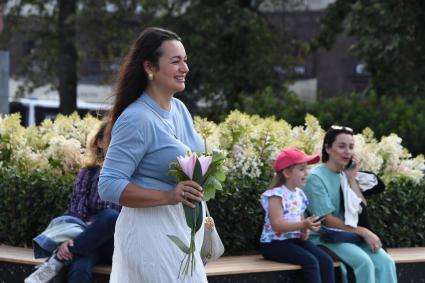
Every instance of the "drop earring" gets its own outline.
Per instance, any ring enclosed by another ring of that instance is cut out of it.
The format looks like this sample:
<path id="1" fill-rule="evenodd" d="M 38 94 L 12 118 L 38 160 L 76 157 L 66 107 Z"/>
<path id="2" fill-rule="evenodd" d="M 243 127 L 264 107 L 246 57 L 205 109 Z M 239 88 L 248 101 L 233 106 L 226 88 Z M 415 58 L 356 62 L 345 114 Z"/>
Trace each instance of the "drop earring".
<path id="1" fill-rule="evenodd" d="M 148 73 L 148 78 L 151 82 L 153 79 L 153 74 L 152 73 Z"/>

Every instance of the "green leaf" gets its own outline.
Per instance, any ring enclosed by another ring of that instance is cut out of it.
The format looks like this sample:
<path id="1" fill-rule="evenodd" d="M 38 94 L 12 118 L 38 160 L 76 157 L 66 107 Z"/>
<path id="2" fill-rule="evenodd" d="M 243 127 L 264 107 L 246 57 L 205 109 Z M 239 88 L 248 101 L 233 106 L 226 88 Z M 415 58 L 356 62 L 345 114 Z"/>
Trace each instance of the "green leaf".
<path id="1" fill-rule="evenodd" d="M 204 201 L 208 201 L 215 198 L 215 194 L 217 190 L 221 190 L 222 188 L 222 186 L 220 182 L 216 179 L 211 177 L 207 179 L 203 187 Z"/>
<path id="2" fill-rule="evenodd" d="M 177 182 L 181 182 L 182 181 L 190 179 L 185 175 L 183 171 L 176 169 L 170 169 L 168 172 L 169 175 L 175 176 L 175 177 L 177 181 Z"/>
<path id="3" fill-rule="evenodd" d="M 220 153 L 213 153 L 212 158 L 212 163 L 218 163 L 218 162 L 222 163 L 225 159 L 226 158 L 224 154 Z"/>
<path id="4" fill-rule="evenodd" d="M 190 251 L 189 247 L 184 244 L 177 236 L 173 235 L 167 235 L 167 237 L 171 240 L 178 246 L 180 250 L 186 254 L 189 254 L 190 252 Z"/>
<path id="5" fill-rule="evenodd" d="M 195 209 L 187 206 L 185 205 L 183 205 L 185 216 L 186 222 L 189 228 L 190 227 L 192 230 L 195 226 Z"/>
<path id="6" fill-rule="evenodd" d="M 196 221 L 195 232 L 197 232 L 200 228 L 202 226 L 203 218 L 202 207 L 202 203 L 200 202 L 196 202 L 196 206 L 195 210 L 196 216 Z"/>
<path id="7" fill-rule="evenodd" d="M 216 172 L 215 177 L 216 177 L 218 181 L 223 182 L 226 180 L 226 176 L 224 172 L 221 170 L 220 170 Z"/>
<path id="8" fill-rule="evenodd" d="M 200 202 L 194 202 L 196 208 L 192 208 L 185 205 L 183 207 L 184 209 L 186 222 L 188 226 L 189 227 L 196 232 L 199 230 L 202 225 L 203 218 L 202 215 L 202 206 Z"/>
<path id="9" fill-rule="evenodd" d="M 192 180 L 196 182 L 201 185 L 202 185 L 203 181 L 202 171 L 200 163 L 198 159 L 196 157 L 196 161 L 194 170 Z"/>

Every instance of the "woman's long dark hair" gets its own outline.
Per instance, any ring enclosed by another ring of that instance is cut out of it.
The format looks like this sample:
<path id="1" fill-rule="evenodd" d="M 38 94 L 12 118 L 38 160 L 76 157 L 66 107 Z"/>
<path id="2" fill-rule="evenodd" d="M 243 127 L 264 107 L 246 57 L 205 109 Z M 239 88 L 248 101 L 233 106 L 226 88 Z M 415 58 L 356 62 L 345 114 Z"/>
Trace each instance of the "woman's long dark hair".
<path id="1" fill-rule="evenodd" d="M 144 30 L 135 41 L 132 45 L 129 51 L 125 57 L 119 71 L 117 81 L 114 88 L 113 95 L 115 99 L 114 103 L 109 113 L 109 122 L 106 134 L 109 138 L 113 125 L 124 110 L 128 106 L 136 100 L 146 88 L 148 83 L 148 78 L 144 68 L 144 62 L 147 61 L 151 62 L 154 66 L 158 67 L 159 58 L 162 54 L 161 46 L 164 41 L 171 40 L 176 40 L 181 41 L 180 37 L 173 32 L 161 28 L 151 27 Z"/>

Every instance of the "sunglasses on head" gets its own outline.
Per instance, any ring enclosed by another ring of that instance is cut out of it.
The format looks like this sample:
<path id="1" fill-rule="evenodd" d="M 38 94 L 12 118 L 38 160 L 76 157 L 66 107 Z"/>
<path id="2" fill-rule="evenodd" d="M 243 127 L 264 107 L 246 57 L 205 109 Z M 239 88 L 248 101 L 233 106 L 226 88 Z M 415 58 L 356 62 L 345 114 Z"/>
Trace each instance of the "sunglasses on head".
<path id="1" fill-rule="evenodd" d="M 334 125 L 333 124 L 330 128 L 334 130 L 343 130 L 347 131 L 351 133 L 353 132 L 353 129 L 349 127 Z"/>

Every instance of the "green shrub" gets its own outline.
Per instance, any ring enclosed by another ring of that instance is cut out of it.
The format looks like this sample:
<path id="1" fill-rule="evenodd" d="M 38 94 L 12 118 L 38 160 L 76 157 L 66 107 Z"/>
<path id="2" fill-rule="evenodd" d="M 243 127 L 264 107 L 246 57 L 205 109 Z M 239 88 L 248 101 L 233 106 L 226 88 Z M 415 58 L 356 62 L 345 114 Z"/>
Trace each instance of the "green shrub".
<path id="1" fill-rule="evenodd" d="M 366 127 L 370 127 L 378 138 L 388 135 L 392 133 L 397 133 L 403 140 L 403 146 L 407 147 L 409 151 L 416 155 L 425 152 L 425 111 L 425 98 L 418 97 L 414 98 L 395 97 L 379 96 L 372 90 L 365 94 L 353 93 L 349 95 L 343 95 L 336 97 L 328 98 L 314 102 L 305 102 L 296 97 L 293 93 L 286 91 L 276 91 L 270 88 L 268 88 L 263 91 L 250 95 L 244 95 L 240 107 L 242 110 L 250 114 L 257 114 L 263 116 L 268 116 L 272 115 L 277 118 L 286 120 L 290 124 L 295 126 L 304 124 L 304 118 L 307 113 L 314 115 L 319 121 L 321 126 L 325 129 L 329 128 L 332 124 L 345 125 L 351 127 L 357 132 L 361 132 Z"/>
<path id="2" fill-rule="evenodd" d="M 16 168 L 2 167 L 0 171 L 0 224 L 1 238 L 7 243 L 12 245 L 25 246 L 31 243 L 31 239 L 36 235 L 44 230 L 52 218 L 63 214 L 67 206 L 68 198 L 75 177 L 72 175 L 58 176 L 46 171 L 35 171 L 22 172 L 16 171 Z"/>
<path id="3" fill-rule="evenodd" d="M 29 245 L 34 236 L 44 230 L 51 219 L 64 213 L 76 174 L 80 168 L 82 163 L 84 150 L 88 136 L 94 132 L 100 121 L 89 115 L 82 119 L 75 113 L 68 116 L 58 115 L 54 121 L 47 119 L 39 126 L 25 128 L 21 126 L 19 115 L 14 114 L 3 117 L 0 114 L 0 239 L 11 245 Z"/>
<path id="4" fill-rule="evenodd" d="M 408 180 L 397 182 L 393 182 L 387 185 L 387 190 L 383 193 L 370 198 L 368 211 L 371 222 L 372 229 L 381 239 L 386 247 L 400 247 L 425 246 L 425 211 L 422 207 L 425 203 L 425 181 L 418 185 Z M 255 186 L 250 182 L 233 184 L 232 194 L 227 194 L 223 192 L 218 192 L 216 199 L 209 202 L 210 211 L 216 223 L 218 231 L 225 245 L 227 253 L 236 254 L 259 249 L 259 240 L 264 219 L 264 213 L 259 201 L 259 196 L 269 184 L 266 180 L 260 180 Z"/>
<path id="5" fill-rule="evenodd" d="M 42 231 L 53 217 L 60 215 L 65 211 L 76 173 L 81 165 L 83 149 L 90 131 L 100 122 L 89 117 L 81 120 L 74 115 L 67 117 L 62 116 L 53 121 L 44 121 L 40 127 L 24 128 L 20 126 L 19 117 L 11 115 L 0 119 L 0 237 L 7 243 L 13 245 L 29 245 L 33 237 Z M 245 251 L 258 249 L 264 214 L 259 201 L 260 194 L 267 188 L 272 177 L 271 163 L 277 152 L 282 148 L 288 146 L 296 146 L 309 154 L 320 152 L 324 131 L 314 116 L 307 115 L 303 126 L 293 127 L 285 121 L 270 117 L 266 118 L 234 111 L 227 116 L 224 122 L 217 124 L 198 117 L 194 121 L 198 131 L 206 141 L 210 150 L 220 148 L 226 156 L 225 162 L 227 178 L 222 191 L 217 192 L 216 199 L 209 202 L 210 209 L 228 252 L 233 254 Z M 388 191 L 370 200 L 372 220 L 376 231 L 388 246 L 400 246 L 425 245 L 424 236 L 424 213 L 421 206 L 425 203 L 423 172 L 425 165 L 423 156 L 412 157 L 400 144 L 400 139 L 395 135 L 384 137 L 379 141 L 374 138 L 372 132 L 367 129 L 354 137 L 357 145 L 355 150 L 362 158 L 362 168 L 379 173 L 388 184 Z M 282 111 L 290 111 L 283 106 Z"/>
<path id="6" fill-rule="evenodd" d="M 360 132 L 366 127 L 370 127 L 378 138 L 395 133 L 403 139 L 402 143 L 409 151 L 415 155 L 425 152 L 425 145 L 423 142 L 425 139 L 425 110 L 425 99 L 418 97 L 412 100 L 407 98 L 397 97 L 378 96 L 372 91 L 365 95 L 353 94 L 347 96 L 337 97 L 318 102 L 314 108 L 317 112 L 313 110 L 311 113 L 317 117 L 323 127 L 326 128 L 333 124 L 337 124 L 346 125 L 352 127 L 355 131 Z"/>
<path id="7" fill-rule="evenodd" d="M 409 180 L 400 180 L 396 182 L 392 182 L 387 185 L 387 190 L 383 193 L 372 197 L 369 201 L 369 215 L 371 219 L 371 224 L 373 228 L 380 237 L 385 245 L 389 247 L 400 247 L 425 246 L 425 212 L 424 208 L 425 200 L 425 181 L 418 185 L 413 183 Z"/>
<path id="8" fill-rule="evenodd" d="M 286 90 L 281 91 L 277 91 L 270 87 L 268 87 L 262 91 L 258 91 L 252 94 L 241 95 L 241 105 L 239 105 L 239 109 L 244 112 L 250 114 L 255 114 L 263 117 L 270 116 L 274 116 L 279 119 L 283 119 L 292 125 L 304 125 L 304 118 L 307 113 L 316 113 L 314 110 L 317 104 L 304 101 L 298 98 L 296 94 Z"/>
<path id="9" fill-rule="evenodd" d="M 219 233 L 226 248 L 226 253 L 238 253 L 250 250 L 255 250 L 259 248 L 259 239 L 264 219 L 264 212 L 259 201 L 260 195 L 271 182 L 268 180 L 259 180 L 255 185 L 247 179 L 237 183 L 228 184 L 231 182 L 226 182 L 226 191 L 232 191 L 228 193 L 220 191 L 216 193 L 216 198 L 208 202 L 209 209 L 214 219 Z"/>

